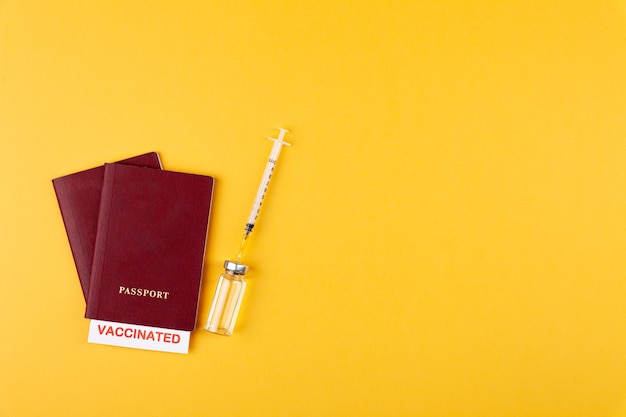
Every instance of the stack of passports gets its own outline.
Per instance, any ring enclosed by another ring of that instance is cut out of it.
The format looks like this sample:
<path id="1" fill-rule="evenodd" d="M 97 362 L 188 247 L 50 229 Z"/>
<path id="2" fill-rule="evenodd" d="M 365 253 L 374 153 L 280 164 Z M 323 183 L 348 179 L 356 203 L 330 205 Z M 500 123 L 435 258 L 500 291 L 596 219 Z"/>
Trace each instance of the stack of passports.
<path id="1" fill-rule="evenodd" d="M 190 333 L 195 328 L 214 184 L 213 177 L 163 170 L 157 153 L 151 153 L 54 179 L 53 183 L 74 259 L 86 305 L 86 317 L 90 319 L 89 342 L 173 352 L 187 353 Z"/>

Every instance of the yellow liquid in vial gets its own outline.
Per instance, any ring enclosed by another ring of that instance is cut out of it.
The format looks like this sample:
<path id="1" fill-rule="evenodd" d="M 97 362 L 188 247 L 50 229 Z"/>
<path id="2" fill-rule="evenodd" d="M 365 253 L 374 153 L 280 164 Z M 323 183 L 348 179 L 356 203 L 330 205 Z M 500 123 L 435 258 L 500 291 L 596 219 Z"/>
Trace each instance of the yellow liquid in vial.
<path id="1" fill-rule="evenodd" d="M 207 321 L 205 329 L 212 332 L 224 335 L 231 335 L 233 331 L 246 286 L 246 282 L 241 275 L 234 275 L 226 273 L 220 276 Z"/>

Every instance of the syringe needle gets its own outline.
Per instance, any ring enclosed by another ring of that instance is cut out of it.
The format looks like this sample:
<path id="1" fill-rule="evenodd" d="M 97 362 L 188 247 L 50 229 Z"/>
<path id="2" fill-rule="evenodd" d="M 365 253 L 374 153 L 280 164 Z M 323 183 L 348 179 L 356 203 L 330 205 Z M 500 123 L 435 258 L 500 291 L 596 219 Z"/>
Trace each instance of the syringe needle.
<path id="1" fill-rule="evenodd" d="M 238 262 L 239 260 L 240 262 L 247 243 L 247 238 L 249 234 L 250 233 L 244 233 L 243 237 L 241 241 L 237 257 Z"/>

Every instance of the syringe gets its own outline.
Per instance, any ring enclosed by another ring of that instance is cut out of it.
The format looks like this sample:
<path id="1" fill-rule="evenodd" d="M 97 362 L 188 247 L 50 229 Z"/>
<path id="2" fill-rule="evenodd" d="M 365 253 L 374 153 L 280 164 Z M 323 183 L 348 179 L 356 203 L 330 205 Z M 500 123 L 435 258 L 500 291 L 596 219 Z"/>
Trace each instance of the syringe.
<path id="1" fill-rule="evenodd" d="M 211 332 L 224 335 L 231 335 L 236 321 L 246 287 L 245 276 L 248 270 L 248 266 L 240 262 L 248 238 L 254 227 L 280 152 L 283 146 L 291 146 L 282 140 L 288 130 L 280 128 L 279 138 L 268 138 L 274 142 L 269 158 L 246 225 L 236 261 L 226 260 L 224 264 L 225 271 L 219 277 L 209 314 L 204 328 Z"/>
<path id="2" fill-rule="evenodd" d="M 241 242 L 237 258 L 240 261 L 248 239 L 256 223 L 259 212 L 264 199 L 276 164 L 281 150 L 283 146 L 290 146 L 290 143 L 284 142 L 283 140 L 285 133 L 289 132 L 287 129 L 279 128 L 280 132 L 278 138 L 273 138 L 269 137 L 268 139 L 275 142 L 274 143 L 270 153 L 254 202 L 244 230 L 244 234 Z"/>

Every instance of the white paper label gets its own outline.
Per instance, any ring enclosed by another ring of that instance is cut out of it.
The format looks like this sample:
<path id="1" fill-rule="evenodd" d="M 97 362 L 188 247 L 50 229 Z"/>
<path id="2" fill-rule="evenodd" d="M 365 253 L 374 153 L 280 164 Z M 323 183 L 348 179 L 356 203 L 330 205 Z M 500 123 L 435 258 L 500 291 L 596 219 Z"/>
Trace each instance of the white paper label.
<path id="1" fill-rule="evenodd" d="M 121 323 L 97 320 L 91 320 L 89 329 L 88 342 L 93 343 L 132 348 L 186 354 L 188 353 L 189 341 L 191 332 L 178 330 Z"/>

